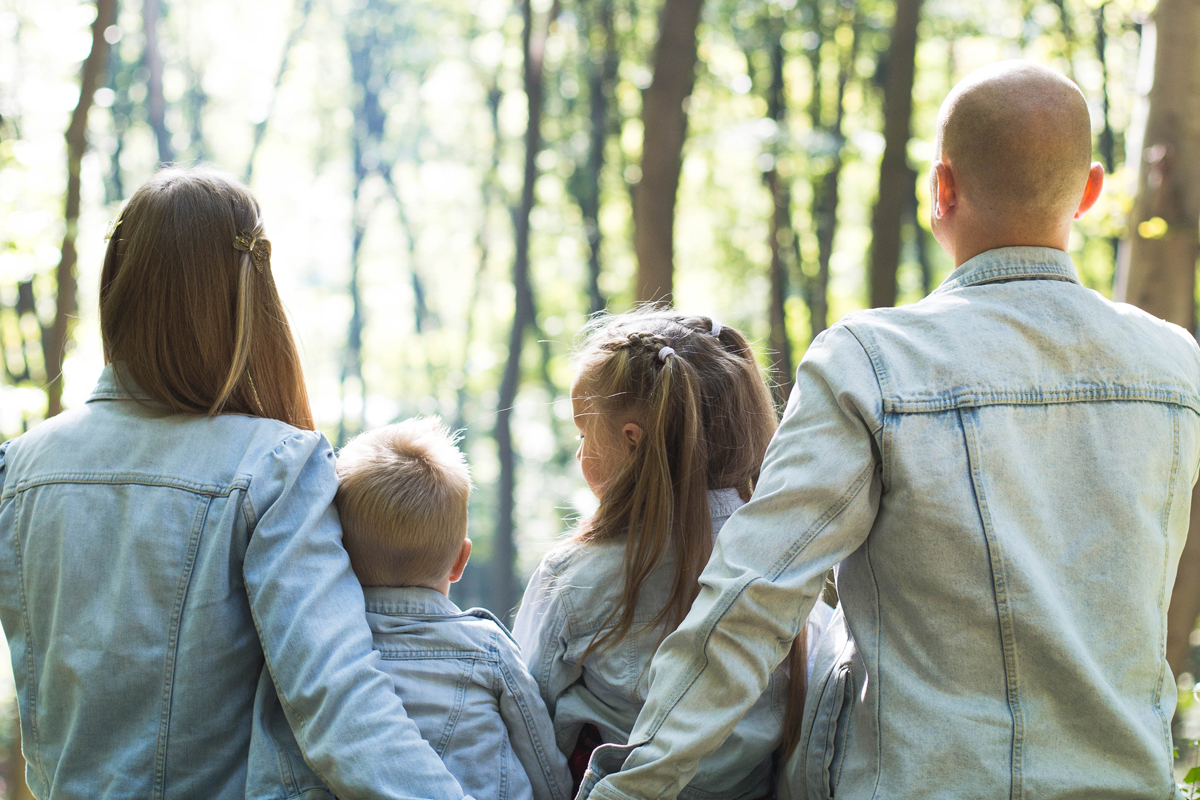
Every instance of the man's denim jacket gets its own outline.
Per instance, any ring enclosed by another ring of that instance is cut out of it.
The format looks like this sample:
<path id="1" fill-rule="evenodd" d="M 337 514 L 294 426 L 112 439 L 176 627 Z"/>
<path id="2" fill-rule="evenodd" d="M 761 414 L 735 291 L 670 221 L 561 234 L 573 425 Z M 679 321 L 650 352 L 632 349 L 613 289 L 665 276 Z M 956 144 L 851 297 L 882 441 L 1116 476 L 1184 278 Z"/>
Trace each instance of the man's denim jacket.
<path id="1" fill-rule="evenodd" d="M 46 798 L 193 798 L 197 800 L 328 796 L 320 778 L 342 798 L 460 798 L 463 792 L 406 714 L 371 644 L 362 591 L 350 567 L 333 501 L 336 486 L 332 451 L 323 436 L 272 420 L 236 415 L 173 415 L 130 397 L 116 384 L 109 366 L 85 407 L 58 416 L 0 447 L 0 619 L 9 642 L 17 689 L 27 780 L 35 796 Z M 250 758 L 252 737 L 261 753 L 266 731 L 274 734 L 266 759 Z"/>
<path id="2" fill-rule="evenodd" d="M 669 799 L 688 783 L 697 763 L 718 747 L 762 691 L 820 591 L 824 572 L 834 565 L 848 636 L 826 636 L 797 755 L 784 795 L 813 798 L 1175 798 L 1170 725 L 1177 693 L 1165 656 L 1166 609 L 1188 525 L 1192 489 L 1200 462 L 1200 348 L 1186 331 L 1081 287 L 1066 252 L 1024 246 L 990 251 L 963 264 L 930 297 L 911 306 L 855 313 L 817 338 L 804 358 L 781 426 L 768 450 L 755 498 L 730 519 L 701 578 L 702 591 L 682 626 L 664 641 L 652 665 L 650 694 L 627 747 L 606 746 L 595 753 L 580 797 Z"/>
<path id="3" fill-rule="evenodd" d="M 408 714 L 467 793 L 475 797 L 502 800 L 571 800 L 572 785 L 565 758 L 555 745 L 551 720 L 516 643 L 501 622 L 484 609 L 461 610 L 442 593 L 426 588 L 365 587 L 367 619 L 373 633 L 374 646 Z"/>
<path id="4" fill-rule="evenodd" d="M 664 607 L 673 579 L 673 559 L 667 558 L 641 586 L 633 630 L 616 645 L 584 654 L 594 637 L 603 632 L 622 594 L 624 538 L 603 542 L 569 543 L 548 553 L 532 576 L 513 629 L 553 717 L 558 746 L 569 755 L 584 724 L 596 724 L 604 741 L 625 744 L 646 698 L 647 670 L 663 635 L 663 626 L 645 627 Z M 700 762 L 694 781 L 681 793 L 684 800 L 734 800 L 763 797 L 770 793 L 773 768 L 772 754 L 780 744 L 789 678 L 784 665 L 774 671 L 767 686 L 717 751 Z M 714 536 L 719 532 L 732 513 L 744 504 L 735 488 L 708 492 Z M 811 663 L 819 636 L 833 613 L 822 601 L 810 614 L 807 636 Z"/>

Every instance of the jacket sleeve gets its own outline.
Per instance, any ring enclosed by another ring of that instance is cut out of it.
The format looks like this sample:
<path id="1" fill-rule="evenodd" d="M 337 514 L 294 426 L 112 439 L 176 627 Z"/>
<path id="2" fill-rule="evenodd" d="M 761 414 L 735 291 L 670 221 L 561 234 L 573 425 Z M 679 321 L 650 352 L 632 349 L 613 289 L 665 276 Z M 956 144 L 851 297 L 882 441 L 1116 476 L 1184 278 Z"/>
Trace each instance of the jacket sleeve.
<path id="1" fill-rule="evenodd" d="M 513 627 L 513 636 L 520 647 L 523 658 L 539 689 L 544 703 L 552 718 L 555 713 L 558 699 L 580 677 L 580 667 L 565 660 L 568 645 L 567 632 L 567 616 L 557 584 L 557 576 L 544 558 L 529 581 Z"/>
<path id="2" fill-rule="evenodd" d="M 539 693 L 538 686 L 521 660 L 518 648 L 505 636 L 501 636 L 501 659 L 499 667 L 503 683 L 503 690 L 500 697 L 500 712 L 507 729 L 513 749 L 531 783 L 534 800 L 571 800 L 573 787 L 565 757 L 556 744 L 553 724 Z"/>
<path id="3" fill-rule="evenodd" d="M 875 437 L 882 427 L 882 399 L 874 370 L 859 340 L 844 326 L 835 326 L 816 339 L 803 359 L 782 423 L 767 451 L 761 476 L 752 500 L 732 516 L 717 539 L 712 558 L 700 577 L 701 591 L 683 623 L 663 641 L 651 665 L 649 695 L 625 749 L 606 745 L 595 752 L 578 798 L 672 800 L 691 780 L 701 759 L 715 751 L 766 687 L 771 673 L 785 657 L 819 595 L 825 572 L 864 543 L 877 513 L 881 491 L 880 462 Z"/>
<path id="4" fill-rule="evenodd" d="M 333 502 L 336 486 L 332 449 L 322 435 L 302 431 L 284 440 L 259 464 L 251 478 L 245 510 L 251 532 L 243 566 L 246 589 L 268 668 L 287 718 L 305 758 L 324 782 L 343 800 L 366 798 L 458 800 L 464 796 L 460 787 L 408 717 L 388 678 L 379 668 L 365 616 L 365 599 L 341 542 L 341 529 Z"/>

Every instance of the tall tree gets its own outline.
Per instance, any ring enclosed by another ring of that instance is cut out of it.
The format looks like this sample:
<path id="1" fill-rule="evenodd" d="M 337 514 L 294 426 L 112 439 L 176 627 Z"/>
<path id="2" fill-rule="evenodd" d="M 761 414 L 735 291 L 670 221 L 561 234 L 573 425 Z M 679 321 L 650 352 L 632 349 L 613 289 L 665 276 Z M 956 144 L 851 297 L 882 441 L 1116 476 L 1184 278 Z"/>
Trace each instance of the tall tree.
<path id="1" fill-rule="evenodd" d="M 521 360 L 525 336 L 537 326 L 529 260 L 530 218 L 536 200 L 535 191 L 538 174 L 537 159 L 542 147 L 542 117 L 544 94 L 545 51 L 549 30 L 560 9 L 556 0 L 543 23 L 537 25 L 531 0 L 522 0 L 523 27 L 522 44 L 524 71 L 523 82 L 526 99 L 528 120 L 524 138 L 524 165 L 522 190 L 518 206 L 514 210 L 515 248 L 512 278 L 514 290 L 514 313 L 509 339 L 509 350 L 498 395 L 497 419 L 494 431 L 500 465 L 496 525 L 493 541 L 493 609 L 506 616 L 517 602 L 515 523 L 516 456 L 511 429 L 512 414 L 521 379 Z"/>
<path id="2" fill-rule="evenodd" d="M 879 192 L 873 215 L 870 275 L 870 306 L 875 307 L 895 305 L 897 294 L 897 274 L 901 250 L 901 229 L 916 176 L 907 159 L 918 30 L 921 0 L 895 0 L 895 13 L 888 50 L 884 62 L 884 130 L 885 148 L 880 169 Z"/>
<path id="3" fill-rule="evenodd" d="M 634 192 L 633 207 L 635 243 L 638 265 L 635 294 L 638 301 L 671 300 L 673 292 L 673 254 L 675 209 L 687 123 L 685 103 L 693 91 L 697 58 L 697 29 L 704 0 L 664 0 L 659 20 L 659 37 L 654 49 L 652 82 L 643 95 L 643 118 L 642 177 Z"/>
<path id="4" fill-rule="evenodd" d="M 845 96 L 848 84 L 854 72 L 860 38 L 859 31 L 863 19 L 857 3 L 848 8 L 843 3 L 832 3 L 834 10 L 830 27 L 837 54 L 838 68 L 831 121 L 826 124 L 824 107 L 825 87 L 822 72 L 822 52 L 826 39 L 826 23 L 822 0 L 813 0 L 813 31 L 816 35 L 815 46 L 809 52 L 813 85 L 809 108 L 809 115 L 816 141 L 825 143 L 823 147 L 810 153 L 810 165 L 813 156 L 826 155 L 827 166 L 823 169 L 810 169 L 812 192 L 812 216 L 818 248 L 815 276 L 806 281 L 805 292 L 810 312 L 811 335 L 813 339 L 826 329 L 828 320 L 827 293 L 840 199 L 840 174 L 843 167 Z M 844 47 L 839 41 L 837 31 L 841 28 L 849 31 Z M 797 237 L 794 245 L 799 262 L 799 241 Z"/>
<path id="5" fill-rule="evenodd" d="M 116 0 L 96 0 L 97 15 L 92 25 L 92 47 L 82 66 L 79 98 L 66 133 L 68 183 L 65 202 L 65 228 L 60 261 L 56 270 L 56 292 L 55 315 L 52 325 L 42 333 L 45 372 L 47 379 L 47 416 L 54 416 L 62 411 L 63 363 L 77 310 L 76 268 L 78 256 L 76 245 L 81 202 L 81 169 L 83 157 L 88 145 L 87 130 L 88 116 L 109 57 L 109 44 L 104 35 L 106 29 L 116 23 Z"/>
<path id="6" fill-rule="evenodd" d="M 785 71 L 786 52 L 783 43 L 784 20 L 768 14 L 762 22 L 766 33 L 764 45 L 767 51 L 769 77 L 766 89 L 767 117 L 775 123 L 775 131 L 771 139 L 763 180 L 771 198 L 772 208 L 768 229 L 768 243 L 770 255 L 769 276 L 769 334 L 768 343 L 772 365 L 772 382 L 777 405 L 782 407 L 791 391 L 793 380 L 793 361 L 786 306 L 790 291 L 793 247 L 796 237 L 792 222 L 792 196 L 790 184 L 780 171 L 781 142 L 787 139 L 787 113 Z"/>
<path id="7" fill-rule="evenodd" d="M 159 164 L 170 163 L 176 159 L 165 117 L 166 106 L 163 88 L 163 72 L 164 66 L 159 43 L 159 24 L 162 14 L 162 0 L 143 0 L 143 27 L 145 43 L 144 64 L 147 71 L 147 117 L 156 139 Z"/>
<path id="8" fill-rule="evenodd" d="M 299 0 L 294 22 L 285 41 L 269 102 L 262 119 L 255 124 L 251 148 L 243 175 L 243 181 L 248 184 L 251 179 L 256 157 L 266 133 L 267 127 L 288 67 L 291 54 L 303 31 L 311 14 L 313 0 Z"/>
<path id="9" fill-rule="evenodd" d="M 1143 47 L 1155 47 L 1145 131 L 1140 154 L 1138 192 L 1130 218 L 1128 243 L 1122 255 L 1114 296 L 1194 331 L 1196 322 L 1195 301 L 1197 259 L 1200 255 L 1200 4 L 1194 0 L 1161 0 L 1143 34 Z M 1193 499 L 1190 534 L 1179 565 L 1168 615 L 1168 658 L 1176 675 L 1189 670 L 1188 639 L 1200 612 L 1200 492 Z"/>

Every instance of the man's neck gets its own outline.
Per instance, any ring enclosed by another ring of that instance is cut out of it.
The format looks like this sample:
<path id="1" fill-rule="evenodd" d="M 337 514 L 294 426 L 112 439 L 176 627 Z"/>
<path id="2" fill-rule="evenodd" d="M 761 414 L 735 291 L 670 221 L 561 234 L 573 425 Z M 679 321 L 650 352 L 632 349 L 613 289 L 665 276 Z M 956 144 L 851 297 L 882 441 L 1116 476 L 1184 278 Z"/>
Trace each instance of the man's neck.
<path id="1" fill-rule="evenodd" d="M 955 268 L 983 253 L 992 250 L 1007 247 L 1025 246 L 1046 247 L 1066 251 L 1068 246 L 1070 231 L 1070 222 L 1068 221 L 1053 232 L 1026 234 L 1018 232 L 981 229 L 963 231 L 950 243 L 952 248 L 950 252 L 955 262 Z"/>

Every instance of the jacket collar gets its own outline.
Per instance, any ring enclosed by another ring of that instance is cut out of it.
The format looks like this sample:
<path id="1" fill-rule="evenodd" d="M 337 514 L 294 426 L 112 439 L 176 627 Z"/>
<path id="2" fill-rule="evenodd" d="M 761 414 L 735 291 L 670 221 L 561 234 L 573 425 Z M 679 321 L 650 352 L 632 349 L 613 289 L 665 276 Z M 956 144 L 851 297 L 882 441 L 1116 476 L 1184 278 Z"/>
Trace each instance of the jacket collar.
<path id="1" fill-rule="evenodd" d="M 1000 248 L 986 251 L 965 262 L 943 281 L 933 294 L 989 283 L 1016 280 L 1057 280 L 1079 283 L 1076 270 L 1070 257 L 1065 251 L 1046 247 L 1020 246 Z"/>
<path id="2" fill-rule="evenodd" d="M 436 590 L 423 587 L 381 587 L 373 586 L 363 588 L 366 604 L 366 610 L 370 612 L 391 615 L 409 615 L 448 616 L 462 614 L 461 609 L 447 597 Z"/>
<path id="3" fill-rule="evenodd" d="M 118 381 L 115 371 L 116 363 L 110 363 L 105 365 L 96 386 L 86 402 L 105 400 L 128 400 L 151 401 L 150 397 L 139 389 L 126 377 L 123 382 Z"/>

